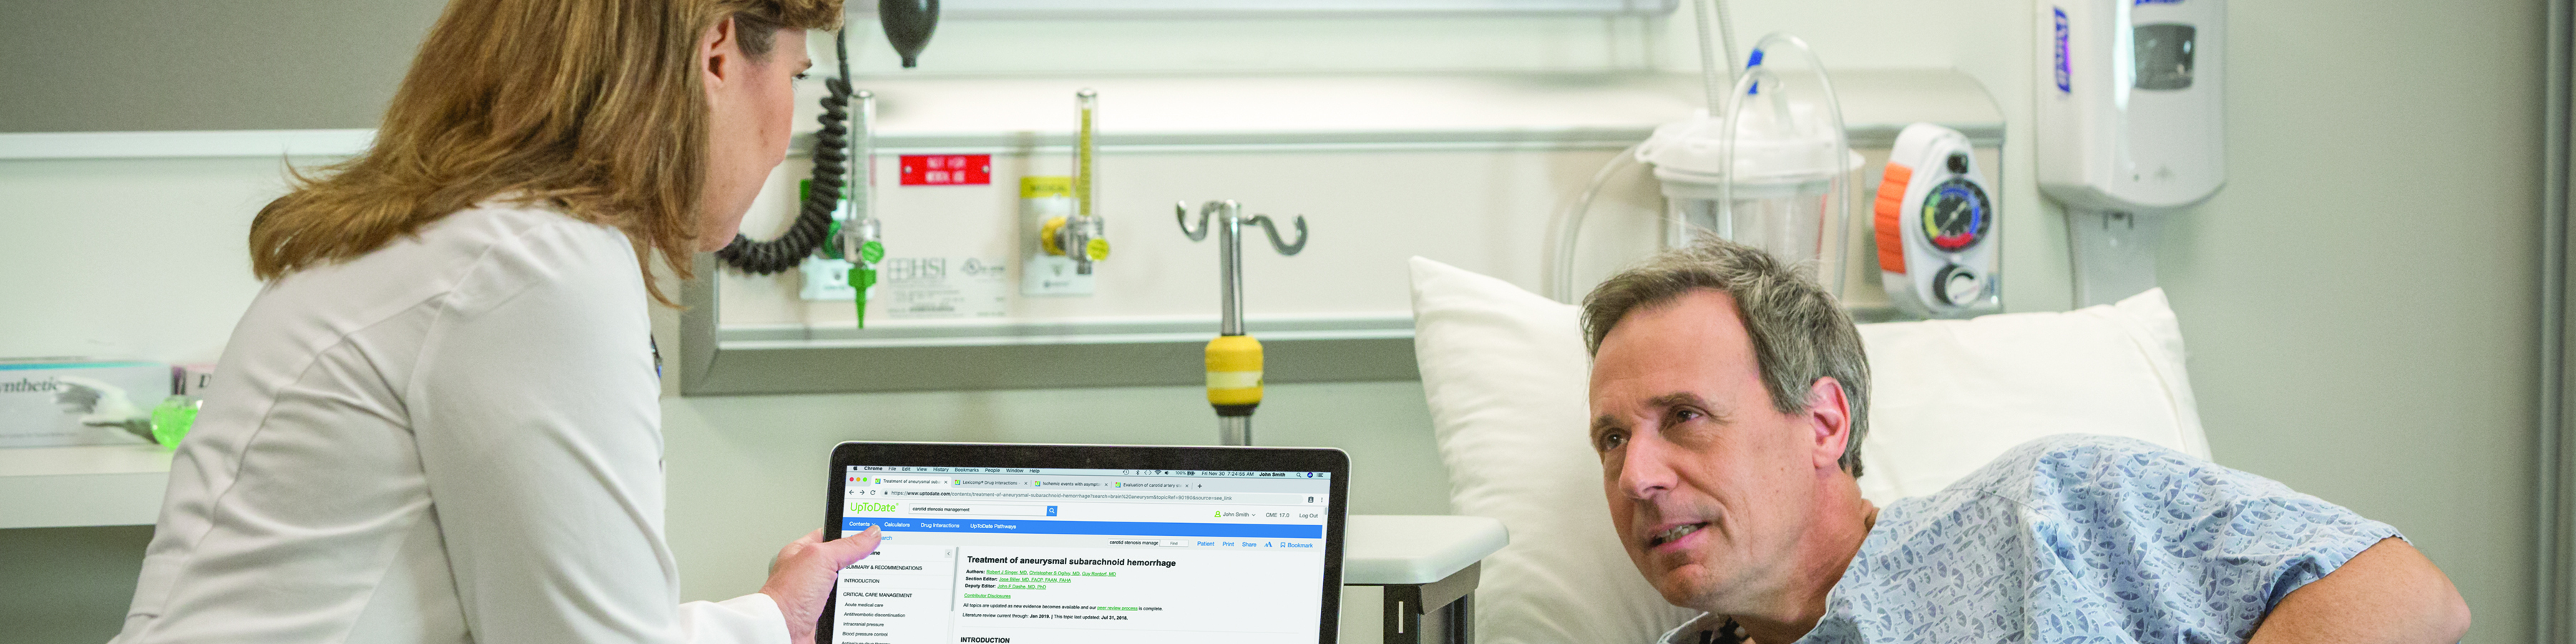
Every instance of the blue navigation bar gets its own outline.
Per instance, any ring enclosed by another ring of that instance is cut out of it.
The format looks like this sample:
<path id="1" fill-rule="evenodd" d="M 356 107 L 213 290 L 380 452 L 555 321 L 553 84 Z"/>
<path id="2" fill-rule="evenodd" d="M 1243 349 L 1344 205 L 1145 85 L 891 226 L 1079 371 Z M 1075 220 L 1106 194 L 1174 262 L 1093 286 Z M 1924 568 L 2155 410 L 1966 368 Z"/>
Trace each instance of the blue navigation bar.
<path id="1" fill-rule="evenodd" d="M 1158 536 L 1319 539 L 1323 536 L 1323 525 L 1183 523 L 1087 521 L 1047 521 L 853 518 L 844 518 L 844 533 L 855 533 L 875 524 L 890 532 L 922 532 Z"/>

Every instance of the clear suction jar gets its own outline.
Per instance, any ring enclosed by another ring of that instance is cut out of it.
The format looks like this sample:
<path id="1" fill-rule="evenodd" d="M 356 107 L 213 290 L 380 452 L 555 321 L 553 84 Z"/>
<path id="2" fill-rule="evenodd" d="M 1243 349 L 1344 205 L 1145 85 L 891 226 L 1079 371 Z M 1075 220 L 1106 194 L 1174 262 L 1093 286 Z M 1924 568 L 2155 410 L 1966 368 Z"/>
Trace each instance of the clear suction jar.
<path id="1" fill-rule="evenodd" d="M 1827 172 L 1806 173 L 1794 176 L 1775 175 L 1727 185 L 1727 179 L 1701 174 L 1666 170 L 1660 165 L 1656 174 L 1668 205 L 1667 246 L 1680 247 L 1705 234 L 1764 249 L 1775 257 L 1794 264 L 1821 263 L 1833 183 Z"/>
<path id="2" fill-rule="evenodd" d="M 1834 94 L 1822 68 L 1795 38 L 1776 34 L 1762 39 L 1754 63 L 1739 79 L 1721 118 L 1699 113 L 1690 120 L 1663 125 L 1638 151 L 1638 160 L 1651 164 L 1669 205 L 1665 229 L 1665 246 L 1679 248 L 1703 233 L 1763 249 L 1783 261 L 1801 266 L 1837 297 L 1844 282 L 1842 241 L 1847 237 L 1847 177 L 1862 161 L 1849 150 Z M 1805 68 L 1782 71 L 1814 77 L 1796 87 L 1781 81 L 1780 72 L 1759 62 L 1765 50 L 1806 63 Z"/>

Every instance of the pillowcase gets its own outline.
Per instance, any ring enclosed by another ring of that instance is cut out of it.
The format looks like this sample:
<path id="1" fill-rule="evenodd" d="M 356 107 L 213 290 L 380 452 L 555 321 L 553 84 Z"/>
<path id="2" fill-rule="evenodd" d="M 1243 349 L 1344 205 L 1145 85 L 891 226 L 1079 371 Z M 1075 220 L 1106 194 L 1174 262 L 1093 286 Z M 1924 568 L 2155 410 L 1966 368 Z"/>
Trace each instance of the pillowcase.
<path id="1" fill-rule="evenodd" d="M 1869 420 L 1862 451 L 1863 474 L 1857 481 L 1865 497 L 1878 504 L 1936 492 L 2019 444 L 2048 435 L 2075 432 L 2131 437 L 2208 459 L 2209 451 L 2183 364 L 2183 344 L 2177 320 L 2160 288 L 2112 304 L 2070 311 L 1990 315 L 1971 319 L 1858 325 L 1872 370 Z"/>
<path id="2" fill-rule="evenodd" d="M 1586 438 L 1589 360 L 1583 349 L 1577 307 L 1535 295 L 1507 282 L 1418 257 L 1411 259 L 1417 356 L 1441 457 L 1450 474 L 1453 512 L 1500 519 L 1511 532 L 1511 544 L 1484 560 L 1478 596 L 1478 633 L 1493 644 L 1649 641 L 1697 613 L 1668 605 L 1634 569 L 1610 524 L 1598 460 Z M 1864 437 L 1862 492 L 1876 504 L 1936 491 L 2021 442 L 2042 436 L 2076 431 L 2136 437 L 2206 458 L 2207 450 L 2183 368 L 2180 330 L 2160 291 L 2150 291 L 2117 304 L 2069 312 L 1992 315 L 1972 320 L 1872 324 L 1859 326 L 1873 371 L 1868 434 Z"/>

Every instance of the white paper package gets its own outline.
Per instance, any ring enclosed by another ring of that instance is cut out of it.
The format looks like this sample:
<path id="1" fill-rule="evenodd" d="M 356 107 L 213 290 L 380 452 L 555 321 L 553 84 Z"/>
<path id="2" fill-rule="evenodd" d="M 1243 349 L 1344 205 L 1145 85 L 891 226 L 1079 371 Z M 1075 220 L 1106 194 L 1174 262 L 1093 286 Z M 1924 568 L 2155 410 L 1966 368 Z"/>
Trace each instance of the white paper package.
<path id="1" fill-rule="evenodd" d="M 0 359 L 0 448 L 135 444 L 151 442 L 116 426 L 89 426 L 82 423 L 85 415 L 100 420 L 144 415 L 170 394 L 173 383 L 170 365 L 158 362 L 59 358 Z M 93 404 L 88 396 L 76 392 L 67 404 L 59 394 L 84 388 L 98 393 Z"/>

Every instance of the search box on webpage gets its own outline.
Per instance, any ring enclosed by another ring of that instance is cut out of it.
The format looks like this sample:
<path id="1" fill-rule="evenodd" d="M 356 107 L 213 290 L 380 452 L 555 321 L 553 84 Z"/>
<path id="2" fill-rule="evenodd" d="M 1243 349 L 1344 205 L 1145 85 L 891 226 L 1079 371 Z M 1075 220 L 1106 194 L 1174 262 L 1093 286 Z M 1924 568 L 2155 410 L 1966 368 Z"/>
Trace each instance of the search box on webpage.
<path id="1" fill-rule="evenodd" d="M 1009 517 L 1051 517 L 1058 515 L 1058 506 L 1046 505 L 993 504 L 975 503 L 896 503 L 856 501 L 848 503 L 848 512 L 855 514 L 883 514 L 905 516 Z"/>

